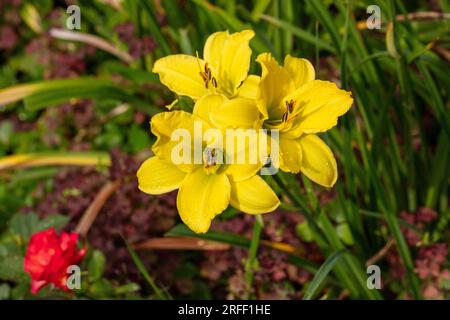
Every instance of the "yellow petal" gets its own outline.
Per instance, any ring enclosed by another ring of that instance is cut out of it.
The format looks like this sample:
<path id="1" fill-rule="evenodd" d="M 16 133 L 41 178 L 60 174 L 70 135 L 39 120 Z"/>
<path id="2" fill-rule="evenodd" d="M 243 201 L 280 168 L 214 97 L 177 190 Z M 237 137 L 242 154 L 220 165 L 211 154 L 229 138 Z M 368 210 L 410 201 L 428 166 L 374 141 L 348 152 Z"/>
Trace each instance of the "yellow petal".
<path id="1" fill-rule="evenodd" d="M 257 129 L 261 128 L 262 124 L 260 113 L 255 101 L 250 99 L 238 97 L 227 101 L 221 105 L 215 108 L 212 108 L 210 112 L 210 117 L 211 121 L 216 127 L 220 128 L 243 129 Z"/>
<path id="2" fill-rule="evenodd" d="M 193 159 L 194 149 L 198 146 L 201 147 L 201 140 L 197 146 L 193 141 L 197 137 L 194 133 L 194 126 L 201 124 L 201 134 L 210 127 L 208 124 L 195 115 L 182 111 L 175 111 L 171 112 L 162 112 L 152 117 L 151 122 L 151 130 L 157 139 L 152 147 L 152 151 L 161 159 L 168 161 L 172 161 L 172 153 L 173 149 L 183 143 L 187 143 L 187 150 L 190 144 L 189 161 L 183 164 L 177 164 L 180 169 L 186 172 L 191 172 L 195 167 Z M 177 131 L 185 130 L 188 140 L 183 140 L 180 136 L 179 140 L 172 140 L 172 135 L 176 129 Z M 203 138 L 200 135 L 199 139 Z"/>
<path id="3" fill-rule="evenodd" d="M 313 134 L 303 136 L 298 140 L 302 151 L 302 159 L 301 172 L 314 182 L 326 187 L 332 187 L 335 183 L 337 179 L 337 166 L 336 161 L 332 152 L 330 149 L 320 138 Z"/>
<path id="4" fill-rule="evenodd" d="M 262 70 L 262 74 L 257 99 L 257 103 L 261 110 L 267 109 L 268 113 L 270 119 L 281 119 L 283 114 L 286 110 L 286 107 L 282 103 L 282 99 L 288 94 L 295 90 L 294 83 L 290 75 L 286 69 L 279 66 L 276 60 L 272 57 L 270 53 L 262 53 L 257 58 L 257 62 L 260 63 Z"/>
<path id="5" fill-rule="evenodd" d="M 250 129 L 236 129 L 234 130 L 226 130 L 225 140 L 224 144 L 225 150 L 225 162 L 226 164 L 224 172 L 234 180 L 239 181 L 247 179 L 254 175 L 267 163 L 270 152 L 270 137 L 262 131 Z"/>
<path id="6" fill-rule="evenodd" d="M 315 73 L 314 68 L 310 62 L 305 59 L 297 58 L 287 55 L 284 61 L 284 67 L 288 72 L 293 80 L 295 85 L 295 88 L 299 88 L 306 83 L 315 79 Z"/>
<path id="7" fill-rule="evenodd" d="M 221 63 L 222 57 L 223 49 L 230 36 L 227 30 L 221 32 L 217 32 L 210 35 L 207 39 L 204 46 L 203 56 L 204 60 L 213 66 L 218 69 Z"/>
<path id="8" fill-rule="evenodd" d="M 216 79 L 221 90 L 231 97 L 235 95 L 239 86 L 246 79 L 250 65 L 251 51 L 249 44 L 250 40 L 255 36 L 253 30 L 244 30 L 244 31 L 231 34 L 227 31 L 214 33 L 206 41 L 204 49 L 204 60 L 214 66 L 218 73 Z"/>
<path id="9" fill-rule="evenodd" d="M 222 105 L 229 100 L 223 95 L 221 94 L 210 93 L 205 95 L 198 100 L 194 105 L 193 114 L 198 116 L 203 120 L 211 124 L 210 114 L 222 106 Z"/>
<path id="10" fill-rule="evenodd" d="M 212 219 L 228 207 L 230 196 L 230 183 L 226 174 L 213 174 L 207 175 L 203 169 L 199 168 L 186 177 L 179 191 L 177 198 L 177 207 L 181 218 L 186 225 L 192 230 L 197 233 L 203 233 L 207 232 L 211 224 Z"/>
<path id="11" fill-rule="evenodd" d="M 167 161 L 158 159 L 157 157 L 151 157 L 142 164 L 137 173 L 137 176 L 139 184 L 139 189 L 144 192 L 150 194 L 162 194 L 179 188 L 187 174 L 180 170 L 174 165 Z"/>
<path id="12" fill-rule="evenodd" d="M 259 176 L 255 175 L 252 178 L 238 182 L 231 181 L 231 193 L 230 202 L 232 206 L 241 211 L 250 214 L 258 214 L 272 212 L 279 206 L 280 202 L 277 196 L 266 182 Z"/>
<path id="13" fill-rule="evenodd" d="M 289 139 L 281 135 L 280 138 L 279 150 L 280 154 L 280 167 L 282 171 L 296 173 L 300 172 L 301 168 L 302 160 L 302 150 L 299 141 L 294 139 Z"/>
<path id="14" fill-rule="evenodd" d="M 231 177 L 233 181 L 241 181 L 246 180 L 257 174 L 260 169 L 262 168 L 263 164 L 232 164 L 227 166 L 225 173 Z"/>
<path id="15" fill-rule="evenodd" d="M 290 95 L 285 98 L 286 100 L 293 99 L 295 102 L 295 114 L 297 112 L 296 125 L 292 128 L 300 132 L 311 133 L 323 132 L 328 130 L 336 125 L 338 117 L 346 113 L 352 105 L 353 101 L 350 92 L 343 90 L 337 88 L 336 84 L 328 81 L 315 80 L 307 83 Z"/>
<path id="16" fill-rule="evenodd" d="M 195 100 L 202 96 L 202 95 L 208 91 L 206 88 L 203 80 L 199 73 L 205 62 L 192 56 L 180 54 L 177 54 L 158 59 L 155 63 L 152 71 L 159 74 L 160 78 L 160 81 L 172 91 L 179 95 L 183 95 L 188 96 Z"/>
<path id="17" fill-rule="evenodd" d="M 257 97 L 259 87 L 260 77 L 255 75 L 249 75 L 244 81 L 240 87 L 239 88 L 238 96 L 255 100 Z"/>

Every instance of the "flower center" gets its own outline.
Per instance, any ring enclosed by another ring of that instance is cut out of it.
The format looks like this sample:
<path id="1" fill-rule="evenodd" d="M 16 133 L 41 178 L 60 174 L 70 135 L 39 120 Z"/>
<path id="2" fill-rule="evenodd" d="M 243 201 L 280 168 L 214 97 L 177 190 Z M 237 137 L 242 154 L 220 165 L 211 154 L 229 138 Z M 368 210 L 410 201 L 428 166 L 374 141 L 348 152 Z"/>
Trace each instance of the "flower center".
<path id="1" fill-rule="evenodd" d="M 212 174 L 216 172 L 219 168 L 221 163 L 222 163 L 221 159 L 219 157 L 219 152 L 215 148 L 207 147 L 206 147 L 203 153 L 203 160 L 204 168 L 207 174 Z"/>
<path id="2" fill-rule="evenodd" d="M 273 114 L 269 114 L 269 119 L 265 120 L 263 126 L 267 129 L 278 129 L 282 131 L 289 129 L 292 125 L 294 120 L 298 114 L 295 110 L 295 105 L 296 101 L 292 99 L 288 101 L 285 101 L 285 105 L 284 112 L 282 106 L 277 109 L 284 113 L 281 114 L 281 120 L 279 115 Z"/>

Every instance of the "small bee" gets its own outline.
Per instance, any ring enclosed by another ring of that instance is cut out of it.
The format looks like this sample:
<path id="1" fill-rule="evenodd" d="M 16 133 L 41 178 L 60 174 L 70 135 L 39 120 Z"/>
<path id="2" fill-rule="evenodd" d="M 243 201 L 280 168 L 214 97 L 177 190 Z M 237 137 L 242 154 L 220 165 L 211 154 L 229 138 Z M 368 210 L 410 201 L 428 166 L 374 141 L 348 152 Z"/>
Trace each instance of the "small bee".
<path id="1" fill-rule="evenodd" d="M 213 149 L 209 148 L 206 148 L 205 151 L 205 158 L 206 168 L 214 167 L 217 163 L 216 151 L 213 147 Z"/>

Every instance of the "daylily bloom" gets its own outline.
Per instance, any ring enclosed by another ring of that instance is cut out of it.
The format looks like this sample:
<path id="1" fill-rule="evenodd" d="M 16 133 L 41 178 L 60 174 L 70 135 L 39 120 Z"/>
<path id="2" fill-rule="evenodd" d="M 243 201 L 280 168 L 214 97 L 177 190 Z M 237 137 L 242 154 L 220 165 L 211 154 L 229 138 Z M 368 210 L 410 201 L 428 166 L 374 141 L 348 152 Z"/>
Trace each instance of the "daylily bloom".
<path id="1" fill-rule="evenodd" d="M 173 153 L 179 142 L 172 140 L 172 133 L 178 129 L 184 129 L 191 137 L 195 137 L 200 122 L 203 135 L 211 128 L 216 128 L 220 131 L 229 127 L 228 123 L 237 123 L 241 129 L 251 129 L 257 127 L 260 122 L 260 114 L 253 99 L 237 98 L 230 100 L 220 94 L 208 94 L 197 101 L 192 114 L 183 111 L 163 112 L 152 117 L 151 124 L 151 129 L 157 140 L 152 148 L 155 155 L 144 162 L 137 173 L 140 191 L 150 194 L 161 194 L 179 189 L 177 197 L 177 207 L 181 218 L 186 225 L 196 233 L 203 233 L 209 230 L 212 219 L 226 209 L 229 204 L 240 211 L 251 214 L 257 214 L 270 212 L 276 209 L 280 203 L 276 195 L 262 178 L 256 175 L 263 165 L 260 161 L 254 164 L 247 162 L 240 164 L 226 163 L 223 159 L 230 151 L 213 139 L 201 141 L 199 146 L 192 138 L 189 143 L 194 151 L 200 148 L 201 156 L 200 163 L 195 163 L 192 154 L 187 162 L 176 164 L 172 158 Z"/>
<path id="2" fill-rule="evenodd" d="M 315 71 L 309 60 L 296 58 L 289 55 L 285 57 L 284 66 L 280 66 L 269 52 L 258 55 L 257 60 L 263 68 L 256 100 L 259 108 L 264 116 L 264 128 L 280 129 L 280 139 L 279 143 L 280 153 L 279 159 L 272 159 L 283 171 L 295 173 L 301 172 L 314 182 L 326 187 L 332 187 L 337 179 L 337 168 L 336 161 L 331 150 L 316 134 L 330 129 L 336 125 L 338 117 L 347 112 L 351 106 L 353 102 L 350 92 L 339 89 L 334 83 L 327 81 L 315 80 Z"/>
<path id="3" fill-rule="evenodd" d="M 161 82 L 176 94 L 188 96 L 195 100 L 210 92 L 214 92 L 221 93 L 230 98 L 237 96 L 254 97 L 257 88 L 255 80 L 257 79 L 255 76 L 247 77 L 250 65 L 251 53 L 249 42 L 254 36 L 254 32 L 250 30 L 244 30 L 244 31 L 231 34 L 227 31 L 221 32 L 217 32 L 209 36 L 205 44 L 203 52 L 203 59 L 188 55 L 182 54 L 170 55 L 157 60 L 154 65 L 152 71 L 159 74 Z"/>

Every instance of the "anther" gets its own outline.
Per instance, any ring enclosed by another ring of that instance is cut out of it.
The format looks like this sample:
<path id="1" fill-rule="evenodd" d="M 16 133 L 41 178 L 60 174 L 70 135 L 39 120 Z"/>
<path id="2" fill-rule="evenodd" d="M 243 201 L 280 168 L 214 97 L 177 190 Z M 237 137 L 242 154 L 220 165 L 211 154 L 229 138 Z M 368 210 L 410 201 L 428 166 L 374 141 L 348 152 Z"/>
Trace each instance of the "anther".
<path id="1" fill-rule="evenodd" d="M 288 101 L 284 102 L 286 103 L 287 112 L 289 113 L 292 113 L 293 111 L 293 109 L 295 101 L 291 99 L 288 103 Z"/>

